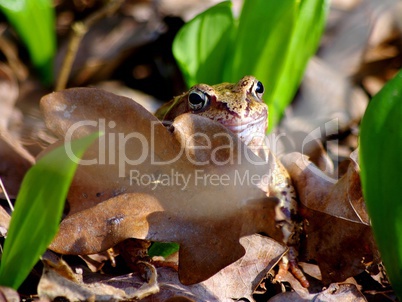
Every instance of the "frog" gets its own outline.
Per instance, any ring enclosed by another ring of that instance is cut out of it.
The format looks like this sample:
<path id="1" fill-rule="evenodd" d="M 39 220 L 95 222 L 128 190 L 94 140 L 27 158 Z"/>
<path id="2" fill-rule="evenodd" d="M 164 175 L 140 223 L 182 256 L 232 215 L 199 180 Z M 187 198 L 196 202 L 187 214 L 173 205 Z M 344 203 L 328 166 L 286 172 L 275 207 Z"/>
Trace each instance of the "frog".
<path id="1" fill-rule="evenodd" d="M 263 102 L 264 85 L 252 75 L 242 77 L 237 83 L 222 83 L 214 85 L 202 84 L 195 85 L 187 91 L 161 106 L 154 115 L 167 126 L 171 124 L 175 118 L 182 114 L 189 113 L 205 117 L 220 123 L 232 132 L 258 156 L 264 160 L 270 162 L 271 172 L 268 188 L 263 188 L 269 197 L 276 197 L 279 201 L 279 206 L 283 219 L 279 222 L 284 237 L 283 241 L 289 248 L 287 254 L 282 258 L 275 280 L 280 281 L 288 270 L 297 278 L 304 287 L 309 287 L 308 282 L 303 273 L 297 265 L 297 252 L 295 247 L 298 243 L 298 229 L 300 228 L 293 218 L 297 216 L 297 197 L 288 172 L 267 146 L 265 136 L 268 125 L 268 106 Z"/>

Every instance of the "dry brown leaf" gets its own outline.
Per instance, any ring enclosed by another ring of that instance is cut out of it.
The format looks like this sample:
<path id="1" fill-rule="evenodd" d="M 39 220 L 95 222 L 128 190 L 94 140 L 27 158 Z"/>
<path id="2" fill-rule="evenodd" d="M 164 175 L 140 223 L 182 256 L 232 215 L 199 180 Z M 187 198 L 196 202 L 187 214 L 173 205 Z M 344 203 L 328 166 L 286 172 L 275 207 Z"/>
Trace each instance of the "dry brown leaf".
<path id="1" fill-rule="evenodd" d="M 309 294 L 297 292 L 289 292 L 277 295 L 269 300 L 269 302 L 294 302 L 317 301 L 335 302 L 339 301 L 346 302 L 350 301 L 357 302 L 363 302 L 367 301 L 363 294 L 357 289 L 355 285 L 351 284 L 331 284 L 328 288 L 319 293 L 313 294 Z"/>
<path id="2" fill-rule="evenodd" d="M 34 158 L 23 148 L 19 142 L 15 139 L 5 130 L 0 127 L 0 177 L 3 182 L 8 195 L 12 198 L 15 198 L 18 192 L 20 185 L 25 174 L 34 162 Z M 2 195 L 2 190 L 0 187 L 0 198 Z"/>
<path id="3" fill-rule="evenodd" d="M 301 131 L 305 133 L 305 137 L 309 134 L 313 133 L 320 127 L 325 131 L 325 135 L 336 134 L 339 129 L 345 129 L 354 121 L 360 120 L 364 113 L 368 103 L 368 99 L 364 92 L 359 88 L 354 86 L 347 77 L 339 72 L 323 60 L 315 56 L 308 64 L 300 91 L 287 116 L 282 122 L 281 126 L 283 133 L 286 133 L 286 137 L 292 141 L 294 140 L 293 136 Z M 294 149 L 290 151 L 302 151 L 299 149 Z M 317 138 L 321 139 L 321 136 Z"/>
<path id="4" fill-rule="evenodd" d="M 199 116 L 188 114 L 178 117 L 172 125 L 174 129 L 173 135 L 151 114 L 132 100 L 97 89 L 77 88 L 51 94 L 44 97 L 41 102 L 47 126 L 62 139 L 73 129 L 70 139 L 76 139 L 97 130 L 100 125 L 105 134 L 99 141 L 87 150 L 83 160 L 104 159 L 104 164 L 79 165 L 68 196 L 71 211 L 61 224 L 59 233 L 51 247 L 56 252 L 71 254 L 90 254 L 105 250 L 127 238 L 133 238 L 167 242 L 172 241 L 180 244 L 179 261 L 179 277 L 184 284 L 191 284 L 205 280 L 244 255 L 244 249 L 238 240 L 243 236 L 262 231 L 277 240 L 282 240 L 282 233 L 275 223 L 275 203 L 256 185 L 259 181 L 269 177 L 269 165 L 257 157 L 228 130 L 220 124 Z"/>
<path id="5" fill-rule="evenodd" d="M 141 20 L 137 19 L 135 15 L 140 9 L 134 7 L 136 3 L 127 3 L 119 11 L 91 25 L 83 38 L 77 51 L 70 75 L 70 80 L 73 85 L 81 86 L 85 83 L 93 83 L 110 78 L 112 73 L 123 60 L 127 58 L 127 54 L 143 45 L 149 43 L 158 37 L 164 30 L 160 15 L 155 12 L 151 7 L 149 11 L 150 13 L 146 18 Z M 70 46 L 68 39 L 63 39 L 55 60 L 56 69 L 60 70 L 67 51 Z"/>
<path id="6" fill-rule="evenodd" d="M 2 237 L 6 237 L 8 230 L 11 217 L 1 205 L 0 208 L 0 236 Z"/>
<path id="7" fill-rule="evenodd" d="M 235 262 L 223 269 L 218 273 L 207 280 L 198 284 L 185 286 L 180 283 L 177 277 L 177 273 L 170 269 L 166 268 L 162 268 L 158 269 L 158 279 L 161 291 L 154 295 L 148 297 L 143 300 L 147 302 L 162 301 L 179 295 L 193 299 L 198 302 L 211 301 L 231 301 L 243 298 L 253 301 L 252 294 L 255 288 L 266 273 L 274 266 L 286 249 L 284 246 L 267 237 L 256 235 L 250 235 L 240 239 L 241 244 L 245 247 L 246 253 L 244 257 Z"/>
<path id="8" fill-rule="evenodd" d="M 117 95 L 124 96 L 133 99 L 142 106 L 150 112 L 155 112 L 163 103 L 151 95 L 145 93 L 139 90 L 132 89 L 126 86 L 122 83 L 117 81 L 106 81 L 98 83 L 94 87 L 108 91 Z"/>
<path id="9" fill-rule="evenodd" d="M 13 302 L 17 302 L 21 301 L 21 300 L 18 293 L 13 289 L 8 287 L 0 286 L 0 298 L 2 301 Z"/>
<path id="10" fill-rule="evenodd" d="M 237 300 L 243 298 L 253 301 L 252 295 L 255 289 L 268 271 L 272 269 L 280 259 L 287 249 L 282 245 L 270 238 L 257 235 L 250 235 L 240 239 L 241 244 L 245 247 L 246 253 L 244 257 L 223 269 L 218 273 L 202 283 L 203 286 L 216 295 L 219 301 L 225 301 L 226 298 L 229 301 Z"/>
<path id="11" fill-rule="evenodd" d="M 138 299 L 142 299 L 159 291 L 156 268 L 149 264 L 145 264 L 149 270 L 149 279 L 148 283 L 138 276 L 131 275 L 113 278 L 99 274 L 94 274 L 87 272 L 80 268 L 77 268 L 75 273 L 68 264 L 48 251 L 43 257 L 44 269 L 38 287 L 38 293 L 41 298 L 49 299 L 52 301 L 59 297 L 65 297 L 70 301 L 113 301 Z"/>
<path id="12" fill-rule="evenodd" d="M 28 152 L 22 148 L 21 144 L 9 134 L 8 128 L 12 122 L 12 117 L 14 117 L 15 110 L 15 106 L 19 93 L 19 89 L 17 81 L 12 71 L 7 65 L 0 63 L 0 93 L 1 97 L 0 106 L 0 175 L 8 194 L 11 198 L 15 198 L 24 175 L 34 161 L 33 157 Z M 0 197 L 4 196 L 1 188 L 0 187 Z"/>
<path id="13" fill-rule="evenodd" d="M 244 257 L 228 266 L 207 280 L 198 284 L 185 286 L 179 282 L 177 272 L 169 268 L 163 267 L 157 269 L 158 275 L 158 286 L 161 291 L 144 298 L 140 301 L 163 301 L 180 297 L 199 302 L 210 301 L 233 301 L 233 299 L 246 298 L 252 301 L 252 294 L 255 287 L 268 270 L 274 266 L 286 249 L 284 246 L 267 237 L 259 235 L 250 235 L 240 239 L 241 244 L 245 247 L 246 253 Z M 70 300 L 80 300 L 94 298 L 99 301 L 113 298 L 117 299 L 128 298 L 129 291 L 138 294 L 138 289 L 149 285 L 136 273 L 128 275 L 111 277 L 93 274 L 79 267 L 71 269 L 64 261 L 60 261 L 54 254 L 48 251 L 45 255 L 45 269 L 39 284 L 38 291 L 41 298 L 66 297 Z"/>
<path id="14" fill-rule="evenodd" d="M 336 281 L 342 281 L 351 276 L 355 276 L 365 270 L 369 265 L 378 263 L 380 259 L 375 243 L 364 205 L 356 163 L 352 161 L 347 172 L 334 184 L 332 179 L 327 176 L 308 160 L 308 158 L 299 153 L 292 153 L 283 157 L 283 161 L 291 176 L 303 207 L 300 212 L 305 220 L 305 225 L 306 238 L 304 248 L 300 253 L 300 259 L 305 260 L 315 260 L 320 267 L 324 284 Z"/>
<path id="15" fill-rule="evenodd" d="M 306 135 L 311 133 L 319 127 L 329 136 L 338 133 L 339 129 L 343 130 L 360 121 L 364 113 L 368 103 L 367 91 L 363 91 L 357 83 L 361 81 L 373 83 L 376 90 L 382 87 L 385 81 L 393 77 L 400 66 L 400 58 L 396 58 L 375 64 L 368 64 L 365 54 L 372 43 L 378 43 L 379 37 L 384 38 L 384 32 L 375 30 L 383 17 L 395 29 L 395 23 L 402 18 L 390 15 L 396 12 L 400 1 L 394 0 L 376 1 L 378 0 L 354 1 L 347 0 L 347 8 L 335 9 L 330 10 L 327 22 L 327 29 L 321 41 L 320 50 L 314 58 L 308 63 L 302 83 L 298 93 L 281 124 L 281 133 L 285 133 L 287 138 L 293 142 L 298 131 L 303 131 Z M 299 148 L 294 148 L 286 152 L 304 152 Z M 398 42 L 394 42 L 390 45 L 397 49 Z M 395 41 L 399 41 L 400 34 L 396 34 Z M 371 76 L 371 79 L 367 79 L 367 75 Z M 337 5 L 331 2 L 331 6 Z"/>
<path id="16" fill-rule="evenodd" d="M 320 57 L 334 69 L 339 71 L 346 76 L 351 76 L 356 72 L 368 47 L 370 36 L 379 16 L 385 12 L 392 10 L 399 1 L 397 0 L 386 0 L 382 1 L 372 0 L 367 0 L 359 3 L 356 8 L 347 11 L 343 11 L 342 17 L 335 23 L 331 33 L 320 51 Z"/>
<path id="17" fill-rule="evenodd" d="M 83 255 L 79 257 L 87 264 L 87 265 L 89 269 L 93 272 L 97 272 L 101 270 L 104 265 L 106 261 L 110 260 L 110 258 L 108 254 L 108 250 L 100 253 L 88 255 Z"/>
<path id="18" fill-rule="evenodd" d="M 148 254 L 149 247 L 153 243 L 147 240 L 142 240 L 130 238 L 123 241 L 119 243 L 119 244 L 108 250 L 112 255 L 120 255 L 124 260 L 125 264 L 129 267 L 131 271 L 140 271 L 141 273 L 142 268 L 137 264 L 144 261 L 149 262 L 151 258 Z M 177 269 L 178 265 L 178 259 L 177 261 L 169 264 L 171 264 Z M 160 263 L 155 260 L 153 264 L 157 265 Z M 162 261 L 165 260 L 163 257 L 160 257 Z M 112 266 L 116 265 L 111 262 Z M 167 262 L 163 263 L 168 265 Z M 178 258 L 178 253 L 176 252 L 177 256 Z"/>
<path id="19" fill-rule="evenodd" d="M 10 117 L 13 113 L 15 103 L 18 97 L 18 86 L 17 81 L 13 73 L 10 68 L 6 65 L 0 62 L 0 93 L 1 97 L 0 108 L 0 128 L 7 129 Z"/>

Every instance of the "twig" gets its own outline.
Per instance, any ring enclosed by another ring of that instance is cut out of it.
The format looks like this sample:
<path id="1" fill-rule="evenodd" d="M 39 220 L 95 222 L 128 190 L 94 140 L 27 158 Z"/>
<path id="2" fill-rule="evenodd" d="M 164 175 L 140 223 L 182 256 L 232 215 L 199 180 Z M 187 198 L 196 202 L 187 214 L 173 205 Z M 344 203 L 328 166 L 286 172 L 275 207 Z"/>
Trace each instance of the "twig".
<path id="1" fill-rule="evenodd" d="M 0 51 L 3 52 L 3 53 L 7 60 L 11 69 L 12 69 L 15 75 L 17 76 L 18 80 L 22 81 L 26 79 L 28 75 L 28 72 L 26 67 L 21 61 L 18 57 L 18 53 L 17 48 L 4 34 L 6 27 L 2 25 L 0 27 Z"/>
<path id="2" fill-rule="evenodd" d="M 8 195 L 3 183 L 1 177 L 0 179 L 0 185 L 2 189 L 10 207 L 11 211 L 14 211 L 14 208 Z"/>
<path id="3" fill-rule="evenodd" d="M 79 21 L 75 22 L 72 26 L 72 31 L 69 42 L 68 48 L 60 71 L 57 80 L 55 90 L 58 91 L 66 88 L 66 87 L 73 63 L 77 53 L 80 43 L 84 36 L 92 25 L 101 19 L 108 16 L 112 15 L 120 7 L 124 0 L 109 0 L 106 5 L 99 10 L 90 15 L 83 21 Z"/>
<path id="4" fill-rule="evenodd" d="M 55 90 L 58 91 L 66 88 L 66 86 L 68 79 L 78 48 L 83 37 L 87 31 L 83 23 L 79 22 L 75 22 L 72 26 L 72 33 L 69 42 L 67 51 L 57 79 Z"/>

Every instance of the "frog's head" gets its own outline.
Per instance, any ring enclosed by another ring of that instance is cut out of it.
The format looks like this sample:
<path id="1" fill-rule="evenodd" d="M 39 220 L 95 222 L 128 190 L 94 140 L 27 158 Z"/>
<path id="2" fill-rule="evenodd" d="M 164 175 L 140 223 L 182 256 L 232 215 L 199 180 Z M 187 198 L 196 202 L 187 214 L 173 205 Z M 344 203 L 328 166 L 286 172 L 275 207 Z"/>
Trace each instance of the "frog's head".
<path id="1" fill-rule="evenodd" d="M 211 86 L 204 84 L 199 84 L 194 86 L 187 92 L 175 98 L 157 111 L 156 116 L 164 121 L 173 121 L 173 119 L 181 114 L 188 112 L 206 117 L 218 122 L 225 126 L 237 135 L 244 142 L 248 145 L 262 142 L 261 139 L 264 135 L 267 127 L 267 123 L 268 107 L 263 103 L 262 97 L 264 90 L 262 83 L 252 76 L 245 76 L 237 84 L 224 83 Z"/>

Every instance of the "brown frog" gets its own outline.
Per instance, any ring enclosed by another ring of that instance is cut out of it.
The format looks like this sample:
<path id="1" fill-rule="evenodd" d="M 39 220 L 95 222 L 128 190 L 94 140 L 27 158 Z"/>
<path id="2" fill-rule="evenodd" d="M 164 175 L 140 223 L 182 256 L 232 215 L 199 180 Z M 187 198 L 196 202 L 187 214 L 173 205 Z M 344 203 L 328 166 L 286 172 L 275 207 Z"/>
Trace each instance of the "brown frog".
<path id="1" fill-rule="evenodd" d="M 257 81 L 254 77 L 246 76 L 236 84 L 224 83 L 211 86 L 204 84 L 199 84 L 193 87 L 187 92 L 175 98 L 171 101 L 160 108 L 155 114 L 160 120 L 169 122 L 181 114 L 189 112 L 212 119 L 222 124 L 236 134 L 244 142 L 253 149 L 260 150 L 267 126 L 267 121 L 268 109 L 261 98 L 264 92 L 264 88 L 261 82 Z"/>
<path id="2" fill-rule="evenodd" d="M 262 99 L 264 88 L 262 83 L 252 76 L 245 76 L 237 83 L 224 83 L 211 86 L 204 84 L 195 85 L 187 92 L 175 98 L 161 107 L 155 114 L 165 125 L 171 122 L 178 116 L 188 112 L 209 118 L 220 123 L 236 134 L 254 153 L 270 163 L 272 173 L 268 188 L 264 188 L 269 196 L 277 197 L 280 202 L 280 207 L 285 217 L 281 224 L 285 242 L 289 247 L 289 252 L 282 260 L 277 278 L 280 279 L 290 266 L 291 271 L 304 287 L 308 287 L 308 283 L 296 262 L 296 250 L 294 246 L 298 244 L 296 225 L 291 218 L 297 213 L 297 203 L 295 193 L 288 172 L 264 144 L 268 118 L 268 108 Z"/>

